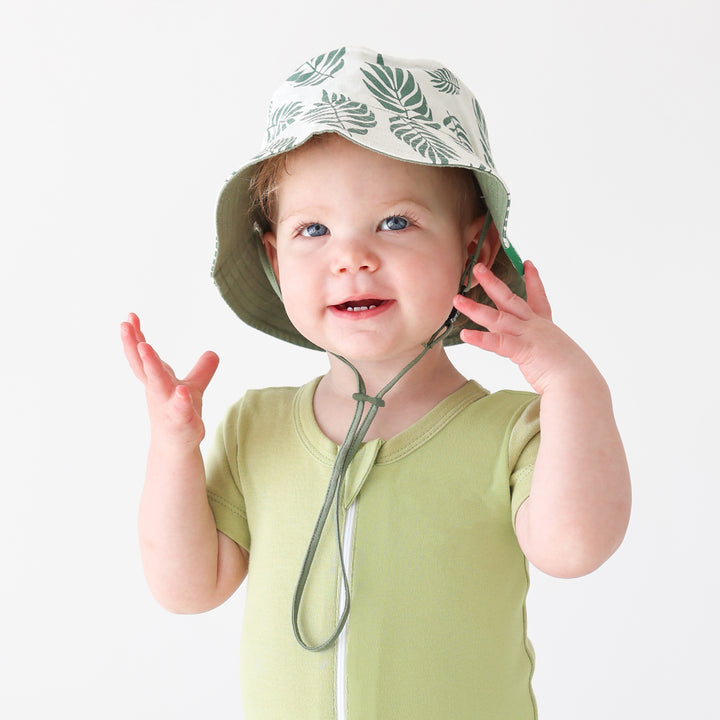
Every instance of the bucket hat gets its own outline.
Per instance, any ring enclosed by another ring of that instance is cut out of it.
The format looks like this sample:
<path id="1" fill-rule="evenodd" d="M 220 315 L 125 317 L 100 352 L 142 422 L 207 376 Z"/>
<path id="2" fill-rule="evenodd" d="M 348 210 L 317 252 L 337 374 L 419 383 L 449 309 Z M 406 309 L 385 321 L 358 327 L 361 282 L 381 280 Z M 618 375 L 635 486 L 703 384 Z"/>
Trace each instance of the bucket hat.
<path id="1" fill-rule="evenodd" d="M 268 334 L 303 347 L 320 349 L 300 334 L 288 318 L 262 243 L 262 230 L 250 215 L 249 184 L 259 162 L 301 146 L 314 135 L 333 132 L 367 149 L 401 160 L 426 165 L 464 168 L 473 171 L 501 240 L 501 250 L 510 259 L 507 283 L 515 293 L 525 297 L 522 262 L 507 238 L 509 194 L 493 163 L 484 116 L 474 95 L 446 66 L 431 60 L 412 60 L 386 56 L 365 48 L 341 47 L 309 59 L 284 81 L 271 98 L 264 141 L 259 152 L 229 178 L 220 193 L 217 209 L 217 243 L 212 272 L 215 283 L 226 302 L 244 322 Z M 460 342 L 458 328 L 452 326 L 441 339 L 446 346 Z"/>

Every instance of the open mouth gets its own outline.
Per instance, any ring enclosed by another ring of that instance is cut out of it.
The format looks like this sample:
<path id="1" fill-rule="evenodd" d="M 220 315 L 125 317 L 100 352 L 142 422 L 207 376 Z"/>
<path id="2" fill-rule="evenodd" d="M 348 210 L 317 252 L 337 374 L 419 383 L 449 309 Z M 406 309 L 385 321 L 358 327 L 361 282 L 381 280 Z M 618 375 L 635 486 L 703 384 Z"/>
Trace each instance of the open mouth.
<path id="1" fill-rule="evenodd" d="M 367 298 L 369 299 L 350 301 L 333 306 L 340 311 L 351 312 L 359 312 L 372 310 L 386 303 L 386 300 Z"/>

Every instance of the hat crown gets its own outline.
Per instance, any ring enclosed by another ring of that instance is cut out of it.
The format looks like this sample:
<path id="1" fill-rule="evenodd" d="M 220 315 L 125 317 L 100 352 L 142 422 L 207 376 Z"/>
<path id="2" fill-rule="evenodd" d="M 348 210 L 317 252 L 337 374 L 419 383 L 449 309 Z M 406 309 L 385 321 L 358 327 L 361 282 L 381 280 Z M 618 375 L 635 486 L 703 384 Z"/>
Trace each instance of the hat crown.
<path id="1" fill-rule="evenodd" d="M 474 95 L 448 68 L 439 63 L 386 56 L 364 48 L 341 47 L 312 58 L 297 68 L 273 94 L 269 107 L 263 147 L 254 159 L 259 160 L 290 150 L 317 133 L 334 132 L 372 150 L 406 161 L 435 165 L 455 165 L 494 172 L 484 116 Z"/>

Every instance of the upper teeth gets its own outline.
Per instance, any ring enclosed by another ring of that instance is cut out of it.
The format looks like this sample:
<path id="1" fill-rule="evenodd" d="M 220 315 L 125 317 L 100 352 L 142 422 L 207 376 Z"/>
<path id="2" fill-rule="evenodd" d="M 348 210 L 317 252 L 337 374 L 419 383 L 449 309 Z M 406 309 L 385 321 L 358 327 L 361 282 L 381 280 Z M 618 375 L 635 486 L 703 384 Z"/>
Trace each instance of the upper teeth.
<path id="1" fill-rule="evenodd" d="M 349 306 L 345 309 L 348 311 L 362 311 L 366 310 L 373 309 L 378 306 L 372 304 L 371 305 L 365 306 Z"/>

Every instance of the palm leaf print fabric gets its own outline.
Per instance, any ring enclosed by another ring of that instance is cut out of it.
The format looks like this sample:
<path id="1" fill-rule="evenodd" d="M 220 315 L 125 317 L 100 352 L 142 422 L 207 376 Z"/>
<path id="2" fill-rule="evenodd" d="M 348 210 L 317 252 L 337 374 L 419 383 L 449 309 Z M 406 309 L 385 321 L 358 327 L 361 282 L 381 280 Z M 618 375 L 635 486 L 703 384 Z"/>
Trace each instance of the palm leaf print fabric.
<path id="1" fill-rule="evenodd" d="M 312 58 L 301 65 L 288 78 L 273 100 L 269 109 L 265 145 L 257 159 L 286 151 L 311 135 L 320 132 L 337 132 L 379 151 L 390 136 L 406 147 L 407 159 L 429 164 L 466 166 L 484 169 L 493 169 L 484 118 L 476 100 L 450 70 L 441 66 L 412 70 L 397 66 L 380 54 L 360 64 L 347 51 L 345 46 Z M 388 149 L 388 154 L 399 155 Z"/>

